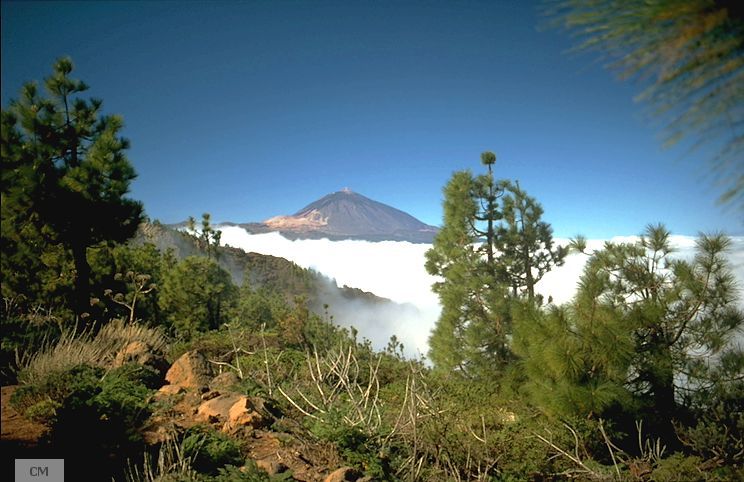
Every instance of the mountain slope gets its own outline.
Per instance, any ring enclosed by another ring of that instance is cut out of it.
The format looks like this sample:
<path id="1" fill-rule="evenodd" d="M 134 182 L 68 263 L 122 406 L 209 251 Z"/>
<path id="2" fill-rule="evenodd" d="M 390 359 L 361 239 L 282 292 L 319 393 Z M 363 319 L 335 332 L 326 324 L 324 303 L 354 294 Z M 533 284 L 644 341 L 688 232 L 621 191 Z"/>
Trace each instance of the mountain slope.
<path id="1" fill-rule="evenodd" d="M 385 204 L 373 200 L 347 189 L 343 190 L 328 195 L 306 206 L 293 215 L 272 217 L 261 223 L 240 224 L 240 226 L 253 233 L 278 231 L 290 239 L 320 238 L 325 237 L 333 240 L 344 239 L 361 239 L 371 241 L 406 241 L 418 243 L 431 243 L 439 228 L 425 224 L 409 214 Z"/>
<path id="2" fill-rule="evenodd" d="M 354 302 L 370 306 L 395 305 L 392 301 L 353 287 L 339 286 L 332 280 L 317 272 L 303 268 L 283 258 L 256 253 L 248 253 L 238 248 L 220 246 L 218 262 L 222 268 L 229 272 L 235 284 L 240 286 L 246 279 L 254 287 L 264 287 L 281 292 L 289 301 L 296 296 L 307 296 L 311 309 L 320 314 L 324 313 L 326 303 L 340 304 L 344 301 Z M 198 246 L 195 238 L 186 233 L 161 224 L 143 223 L 131 242 L 135 244 L 152 243 L 162 252 L 170 250 L 177 259 L 182 259 L 188 256 L 206 256 L 204 250 Z"/>

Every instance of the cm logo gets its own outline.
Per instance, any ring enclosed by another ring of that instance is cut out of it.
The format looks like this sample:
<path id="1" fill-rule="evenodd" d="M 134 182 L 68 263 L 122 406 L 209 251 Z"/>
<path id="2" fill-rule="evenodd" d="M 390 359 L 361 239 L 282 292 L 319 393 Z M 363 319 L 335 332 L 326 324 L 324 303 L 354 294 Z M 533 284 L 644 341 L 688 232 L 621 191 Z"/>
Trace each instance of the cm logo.
<path id="1" fill-rule="evenodd" d="M 47 466 L 32 466 L 29 470 L 29 475 L 33 477 L 48 477 L 49 475 L 49 467 Z"/>

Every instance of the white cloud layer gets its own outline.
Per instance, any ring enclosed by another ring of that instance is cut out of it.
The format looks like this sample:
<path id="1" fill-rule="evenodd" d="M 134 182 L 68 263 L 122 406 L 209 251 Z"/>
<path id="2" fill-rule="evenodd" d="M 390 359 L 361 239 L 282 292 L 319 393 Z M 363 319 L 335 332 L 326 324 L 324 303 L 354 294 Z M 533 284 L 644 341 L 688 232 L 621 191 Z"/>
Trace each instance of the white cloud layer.
<path id="1" fill-rule="evenodd" d="M 336 322 L 344 326 L 354 326 L 378 348 L 384 347 L 392 334 L 405 344 L 407 356 L 417 356 L 428 351 L 427 339 L 440 313 L 438 298 L 429 289 L 435 280 L 424 268 L 424 254 L 432 246 L 405 242 L 371 242 L 355 240 L 333 241 L 326 240 L 289 240 L 277 233 L 251 235 L 238 226 L 221 226 L 223 243 L 246 251 L 282 257 L 306 268 L 311 268 L 335 280 L 339 284 L 361 289 L 403 304 L 399 309 L 392 307 L 372 311 L 359 305 L 343 305 L 343 300 L 330 301 Z M 575 254 L 567 258 L 565 265 L 547 274 L 537 286 L 537 291 L 546 297 L 551 296 L 557 304 L 569 301 L 575 292 L 577 282 L 587 259 L 587 255 Z M 740 287 L 744 289 L 744 237 L 734 237 L 730 257 Z M 678 252 L 674 255 L 688 259 L 694 254 L 695 237 L 673 236 L 672 241 Z M 606 240 L 588 240 L 588 250 L 600 249 Z M 634 242 L 638 237 L 613 237 L 614 242 Z M 569 240 L 557 239 L 558 244 L 566 244 Z M 744 291 L 739 302 L 744 309 Z"/>

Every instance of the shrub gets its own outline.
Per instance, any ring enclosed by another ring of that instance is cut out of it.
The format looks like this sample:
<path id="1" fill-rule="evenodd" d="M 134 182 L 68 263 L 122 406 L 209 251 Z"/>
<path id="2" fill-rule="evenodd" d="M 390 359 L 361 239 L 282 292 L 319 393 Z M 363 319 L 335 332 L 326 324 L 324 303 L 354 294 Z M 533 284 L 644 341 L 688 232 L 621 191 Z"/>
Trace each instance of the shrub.
<path id="1" fill-rule="evenodd" d="M 80 398 L 91 399 L 100 391 L 99 380 L 103 373 L 102 369 L 86 365 L 79 365 L 69 369 L 50 372 L 42 378 L 35 379 L 33 383 L 19 387 L 13 394 L 11 398 L 11 404 L 22 413 L 27 416 L 34 416 L 36 420 L 42 423 L 51 424 L 56 417 L 57 410 L 75 403 Z M 26 413 L 33 407 L 30 414 Z"/>
<path id="2" fill-rule="evenodd" d="M 237 442 L 227 436 L 207 427 L 201 426 L 194 426 L 187 431 L 181 444 L 183 455 L 191 459 L 193 468 L 201 473 L 217 474 L 219 468 L 229 465 L 241 466 L 244 460 Z"/>
<path id="3" fill-rule="evenodd" d="M 138 430 L 150 415 L 149 402 L 151 391 L 142 381 L 152 378 L 150 368 L 126 365 L 106 373 L 102 368 L 86 365 L 81 365 L 69 369 L 52 372 L 30 384 L 20 387 L 11 398 L 11 403 L 27 417 L 50 426 L 52 439 L 59 443 L 82 440 L 91 451 L 113 450 L 138 443 L 141 439 Z"/>
<path id="4" fill-rule="evenodd" d="M 4 385 L 11 385 L 17 383 L 18 362 L 27 359 L 47 343 L 56 341 L 60 335 L 57 313 L 50 310 L 38 310 L 38 312 L 24 313 L 9 300 L 4 300 L 0 314 L 0 331 L 2 335 L 0 342 L 0 382 Z"/>
<path id="5" fill-rule="evenodd" d="M 366 474 L 386 481 L 389 470 L 385 461 L 378 457 L 379 445 L 376 440 L 355 427 L 350 426 L 343 420 L 344 408 L 338 408 L 329 412 L 324 421 L 313 421 L 310 425 L 311 432 L 321 439 L 335 444 L 344 460 L 348 463 L 364 470 Z"/>
<path id="6" fill-rule="evenodd" d="M 694 456 L 687 456 L 678 452 L 667 458 L 660 460 L 657 466 L 653 471 L 652 478 L 655 482 L 672 482 L 683 481 L 693 482 L 707 480 L 700 468 L 702 460 L 698 457 Z"/>

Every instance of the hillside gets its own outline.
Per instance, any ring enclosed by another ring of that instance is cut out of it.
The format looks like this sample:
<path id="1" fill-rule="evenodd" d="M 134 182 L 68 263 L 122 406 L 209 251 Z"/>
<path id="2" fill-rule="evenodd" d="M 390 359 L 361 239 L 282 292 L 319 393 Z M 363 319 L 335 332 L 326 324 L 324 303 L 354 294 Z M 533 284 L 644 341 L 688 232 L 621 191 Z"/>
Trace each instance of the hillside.
<path id="1" fill-rule="evenodd" d="M 283 258 L 251 252 L 247 253 L 241 249 L 227 246 L 220 246 L 218 262 L 222 268 L 231 274 L 234 283 L 238 286 L 242 285 L 247 274 L 251 286 L 268 288 L 283 293 L 288 300 L 298 296 L 307 296 L 311 310 L 319 314 L 323 313 L 325 304 L 332 300 L 338 302 L 351 301 L 374 307 L 384 305 L 399 306 L 388 299 L 379 297 L 372 293 L 348 286 L 339 287 L 334 281 L 317 272 L 303 268 Z M 200 248 L 195 238 L 183 232 L 158 223 L 143 223 L 132 240 L 133 244 L 153 243 L 162 253 L 170 249 L 178 260 L 190 256 L 206 256 L 204 250 Z M 335 308 L 331 305 L 331 312 Z"/>

